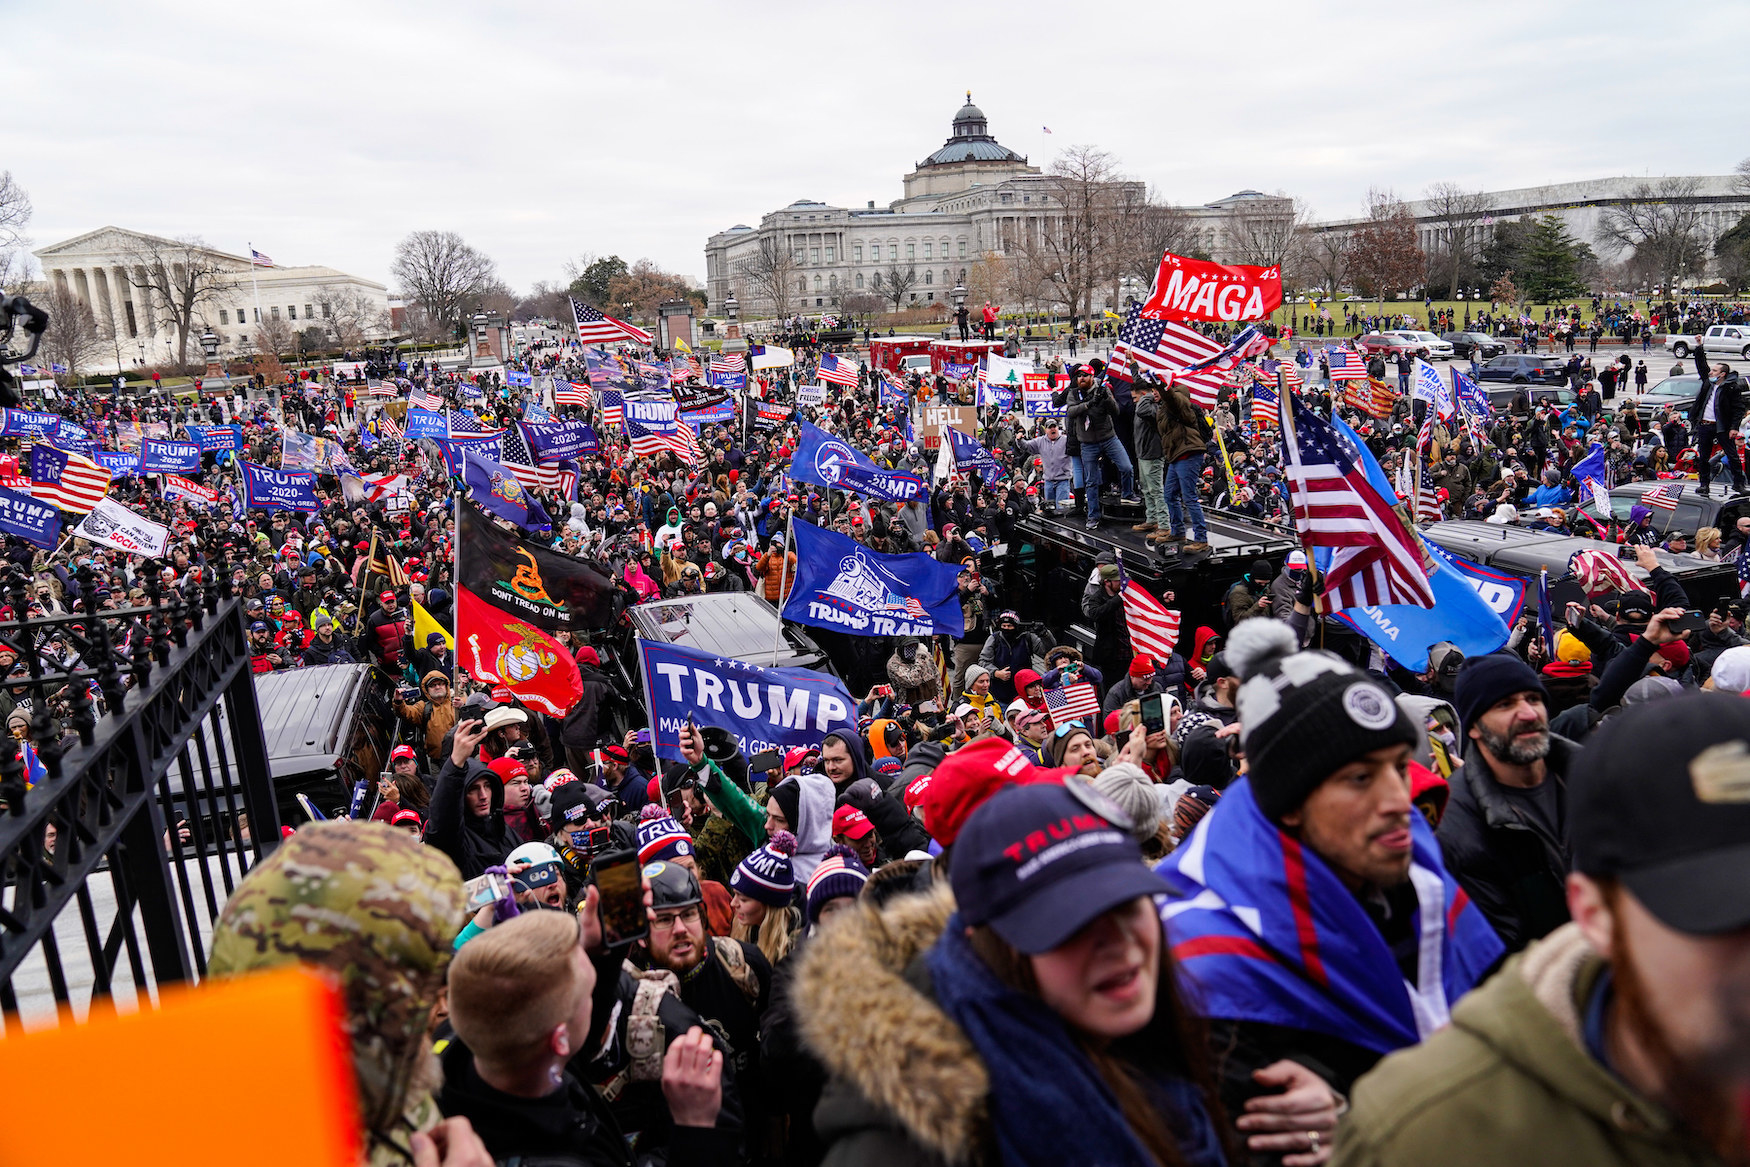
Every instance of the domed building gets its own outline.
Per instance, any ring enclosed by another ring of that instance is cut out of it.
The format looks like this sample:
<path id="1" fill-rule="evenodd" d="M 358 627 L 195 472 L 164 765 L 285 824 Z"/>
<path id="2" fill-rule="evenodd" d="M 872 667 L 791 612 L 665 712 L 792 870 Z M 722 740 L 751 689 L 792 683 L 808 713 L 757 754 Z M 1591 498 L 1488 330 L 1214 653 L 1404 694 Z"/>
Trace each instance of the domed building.
<path id="1" fill-rule="evenodd" d="M 732 291 L 744 316 L 809 314 L 876 297 L 889 307 L 951 302 L 952 288 L 966 281 L 969 268 L 981 260 L 1002 261 L 1028 254 L 1045 263 L 1054 251 L 1047 240 L 1063 237 L 1067 210 L 1057 180 L 996 139 L 985 114 L 969 93 L 951 121 L 948 138 L 903 177 L 903 197 L 880 208 L 870 199 L 863 208 L 839 207 L 805 198 L 763 216 L 756 227 L 740 224 L 711 236 L 706 245 L 706 285 L 712 313 L 719 313 Z M 1289 199 L 1246 191 L 1211 205 L 1181 208 L 1195 249 L 1220 259 L 1233 240 L 1236 218 L 1293 213 Z M 1112 202 L 1140 206 L 1146 201 L 1146 184 L 1132 179 L 1106 183 Z"/>

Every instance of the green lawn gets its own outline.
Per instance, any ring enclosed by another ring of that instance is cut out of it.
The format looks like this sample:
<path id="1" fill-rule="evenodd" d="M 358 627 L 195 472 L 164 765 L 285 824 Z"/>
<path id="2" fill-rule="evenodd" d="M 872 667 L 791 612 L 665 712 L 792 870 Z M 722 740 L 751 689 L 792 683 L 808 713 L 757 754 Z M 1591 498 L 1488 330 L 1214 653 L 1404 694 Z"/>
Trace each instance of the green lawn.
<path id="1" fill-rule="evenodd" d="M 1435 300 L 1430 309 L 1419 300 L 1376 301 L 1320 301 L 1318 308 L 1328 307 L 1341 335 L 1343 309 L 1369 316 L 1391 313 L 1409 313 L 1425 327 L 1431 315 L 1445 309 L 1453 310 L 1456 325 L 1462 329 L 1467 308 L 1473 316 L 1490 310 L 1488 302 Z M 1292 315 L 1298 314 L 1303 322 L 1314 305 L 1307 303 L 1282 306 L 1272 316 L 1272 321 L 1281 327 L 1287 327 Z M 1525 312 L 1541 323 L 1545 309 L 1579 304 L 1583 319 L 1591 319 L 1591 303 L 1589 297 L 1564 305 L 1529 304 Z M 1644 300 L 1623 299 L 1631 308 L 1646 316 L 1650 305 Z M 1499 316 L 1506 306 L 1495 308 L 1495 315 Z M 1614 304 L 1614 298 L 1606 298 L 1605 305 Z"/>

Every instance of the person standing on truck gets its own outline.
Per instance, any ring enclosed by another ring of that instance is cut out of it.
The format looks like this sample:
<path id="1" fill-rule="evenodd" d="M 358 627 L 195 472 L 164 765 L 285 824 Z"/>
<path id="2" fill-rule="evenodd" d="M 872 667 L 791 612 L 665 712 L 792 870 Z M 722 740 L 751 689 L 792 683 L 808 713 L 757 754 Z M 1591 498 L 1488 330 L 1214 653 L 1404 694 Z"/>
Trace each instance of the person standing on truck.
<path id="1" fill-rule="evenodd" d="M 960 342 L 965 342 L 969 341 L 969 311 L 963 303 L 956 308 L 955 312 Z"/>
<path id="2" fill-rule="evenodd" d="M 1080 443 L 1087 512 L 1086 529 L 1097 530 L 1102 522 L 1100 490 L 1103 481 L 1100 460 L 1103 456 L 1117 468 L 1120 474 L 1121 496 L 1128 499 L 1134 495 L 1134 471 L 1128 455 L 1116 436 L 1117 405 L 1110 390 L 1099 377 L 1103 369 L 1084 367 L 1078 369 L 1070 384 L 1053 396 L 1054 406 L 1066 406 L 1066 416 Z"/>
<path id="3" fill-rule="evenodd" d="M 1065 503 L 1073 501 L 1072 464 L 1067 449 L 1067 440 L 1058 421 L 1053 418 L 1046 420 L 1041 435 L 1016 443 L 1018 449 L 1028 455 L 1039 457 L 1042 463 L 1041 505 L 1051 508 L 1053 515 Z"/>
<path id="4" fill-rule="evenodd" d="M 987 300 L 984 304 L 982 311 L 983 337 L 986 341 L 994 340 L 994 332 L 1001 306 L 994 306 Z"/>
<path id="5" fill-rule="evenodd" d="M 1150 543 L 1162 547 L 1183 541 L 1188 519 L 1193 539 L 1183 544 L 1182 551 L 1195 554 L 1209 550 L 1207 525 L 1199 498 L 1202 469 L 1211 429 L 1203 412 L 1193 403 L 1185 390 L 1176 386 L 1170 388 L 1157 382 L 1154 388 L 1157 399 L 1155 422 L 1160 432 L 1162 457 L 1165 467 L 1165 499 L 1170 531 L 1155 530 L 1146 537 Z"/>

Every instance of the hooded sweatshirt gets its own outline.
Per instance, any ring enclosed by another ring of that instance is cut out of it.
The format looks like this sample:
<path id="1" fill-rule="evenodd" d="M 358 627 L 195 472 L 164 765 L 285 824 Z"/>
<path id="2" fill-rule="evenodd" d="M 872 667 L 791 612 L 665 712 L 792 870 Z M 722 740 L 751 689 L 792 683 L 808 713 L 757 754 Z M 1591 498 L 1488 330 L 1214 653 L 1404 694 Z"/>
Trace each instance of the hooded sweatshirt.
<path id="1" fill-rule="evenodd" d="M 796 851 L 790 859 L 796 881 L 803 885 L 823 860 L 831 843 L 831 828 L 836 795 L 832 782 L 824 774 L 803 772 L 785 779 L 774 790 L 773 795 L 784 809 L 797 841 Z M 860 750 L 853 749 L 853 757 L 861 758 Z"/>
<path id="2" fill-rule="evenodd" d="M 444 741 L 456 724 L 457 717 L 455 707 L 448 698 L 441 701 L 433 700 L 428 689 L 435 682 L 451 683 L 449 676 L 441 670 L 431 670 L 421 680 L 421 690 L 425 700 L 412 704 L 403 703 L 397 695 L 392 701 L 398 715 L 415 725 L 423 727 L 425 734 L 425 748 L 428 755 L 434 762 L 443 757 Z"/>
<path id="3" fill-rule="evenodd" d="M 503 785 L 497 775 L 476 759 L 469 759 L 461 768 L 448 758 L 438 775 L 432 795 L 425 841 L 448 854 L 467 879 L 481 875 L 488 866 L 503 865 L 506 854 L 518 844 L 504 822 Z M 478 817 L 469 813 L 466 802 L 466 791 L 474 782 L 485 780 L 490 793 L 490 811 L 485 817 Z"/>

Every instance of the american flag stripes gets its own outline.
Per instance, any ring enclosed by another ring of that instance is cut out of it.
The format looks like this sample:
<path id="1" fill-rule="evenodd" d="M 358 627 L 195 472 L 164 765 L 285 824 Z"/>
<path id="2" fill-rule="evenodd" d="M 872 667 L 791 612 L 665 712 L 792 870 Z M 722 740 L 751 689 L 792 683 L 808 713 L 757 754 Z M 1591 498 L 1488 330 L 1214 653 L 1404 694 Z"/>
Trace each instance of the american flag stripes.
<path id="1" fill-rule="evenodd" d="M 1124 612 L 1132 648 L 1134 654 L 1152 656 L 1159 664 L 1172 655 L 1177 642 L 1180 626 L 1180 613 L 1166 608 L 1154 597 L 1133 580 L 1127 580 L 1122 593 Z"/>
<path id="2" fill-rule="evenodd" d="M 29 462 L 32 495 L 63 510 L 88 514 L 107 494 L 111 480 L 109 471 L 92 460 L 78 455 L 66 453 L 39 441 L 32 447 Z"/>
<path id="3" fill-rule="evenodd" d="M 1279 426 L 1279 404 L 1277 390 L 1266 381 L 1267 374 L 1255 373 L 1252 388 L 1252 420 L 1255 425 Z"/>
<path id="4" fill-rule="evenodd" d="M 1420 547 L 1393 507 L 1373 488 L 1330 425 L 1296 402 L 1283 410 L 1284 465 L 1295 524 L 1307 548 L 1326 547 L 1334 550 L 1320 604 L 1325 613 L 1349 607 L 1403 604 L 1427 608 L 1436 604 Z"/>
<path id="5" fill-rule="evenodd" d="M 488 430 L 477 416 L 470 410 L 449 410 L 447 421 L 450 438 L 461 437 L 487 436 L 498 431 Z"/>
<path id="6" fill-rule="evenodd" d="M 653 337 L 648 332 L 604 314 L 590 306 L 571 299 L 570 301 L 578 334 L 583 344 L 606 345 L 630 342 L 642 345 L 651 345 Z"/>
<path id="7" fill-rule="evenodd" d="M 1740 550 L 1738 558 L 1737 573 L 1740 589 L 1740 598 L 1750 598 L 1750 540 Z"/>
<path id="8" fill-rule="evenodd" d="M 747 367 L 744 359 L 740 354 L 735 355 L 714 355 L 710 358 L 709 367 L 712 373 L 744 373 Z"/>
<path id="9" fill-rule="evenodd" d="M 1178 324 L 1144 318 L 1140 314 L 1140 305 L 1132 305 L 1120 330 L 1114 349 L 1115 356 L 1125 356 L 1138 368 L 1164 378 L 1171 375 L 1174 384 L 1183 386 L 1197 405 L 1206 409 L 1213 408 L 1218 394 L 1225 384 L 1224 371 L 1213 369 L 1192 373 L 1182 372 L 1187 366 L 1219 355 L 1223 351 L 1220 344 L 1196 331 Z M 1126 377 L 1114 360 L 1114 375 Z"/>
<path id="10" fill-rule="evenodd" d="M 677 423 L 673 434 L 657 433 L 634 421 L 628 420 L 624 423 L 634 454 L 644 457 L 654 457 L 667 450 L 689 465 L 697 465 L 700 459 L 700 452 L 692 428 L 684 423 Z"/>
<path id="11" fill-rule="evenodd" d="M 404 434 L 402 428 L 396 423 L 394 419 L 385 413 L 379 420 L 379 430 L 386 437 L 396 443 L 398 447 L 404 442 Z"/>
<path id="12" fill-rule="evenodd" d="M 266 266 L 270 267 L 274 266 L 273 260 L 268 256 L 256 250 L 251 247 L 251 262 L 252 266 Z"/>
<path id="13" fill-rule="evenodd" d="M 1092 734 L 1098 735 L 1100 714 L 1101 710 L 1099 700 L 1092 684 L 1088 682 L 1080 682 L 1062 688 L 1047 690 L 1044 695 L 1044 702 L 1054 728 L 1059 728 L 1073 721 L 1082 720 Z"/>
<path id="14" fill-rule="evenodd" d="M 565 406 L 575 406 L 587 408 L 591 402 L 591 385 L 586 381 L 564 380 L 554 380 L 554 397 L 556 405 Z"/>
<path id="15" fill-rule="evenodd" d="M 409 407 L 439 412 L 443 407 L 443 403 L 440 397 L 423 388 L 411 386 L 409 394 Z"/>
<path id="16" fill-rule="evenodd" d="M 1367 377 L 1364 359 L 1360 353 L 1348 350 L 1326 349 L 1325 354 L 1330 371 L 1330 379 L 1334 381 L 1359 380 Z"/>
<path id="17" fill-rule="evenodd" d="M 1673 512 L 1678 504 L 1678 499 L 1684 489 L 1682 485 L 1661 484 L 1643 494 L 1640 501 L 1647 506 Z"/>
<path id="18" fill-rule="evenodd" d="M 1632 591 L 1651 594 L 1650 590 L 1632 575 L 1624 563 L 1613 554 L 1599 550 L 1584 550 L 1574 553 L 1569 562 L 1570 573 L 1588 597 Z"/>
<path id="19" fill-rule="evenodd" d="M 601 405 L 604 423 L 612 425 L 624 425 L 624 403 L 623 394 L 618 390 L 604 388 L 601 392 Z"/>
<path id="20" fill-rule="evenodd" d="M 1420 479 L 1415 489 L 1413 512 L 1418 523 L 1441 521 L 1445 517 L 1436 490 L 1431 480 L 1428 470 L 1425 466 L 1421 468 Z"/>
<path id="21" fill-rule="evenodd" d="M 854 389 L 858 383 L 858 370 L 852 362 L 833 354 L 828 353 L 820 358 L 817 371 L 819 381 L 834 383 Z"/>
<path id="22" fill-rule="evenodd" d="M 558 490 L 560 485 L 560 473 L 557 466 L 546 467 L 537 465 L 537 461 L 518 424 L 512 424 L 505 429 L 501 435 L 498 461 L 508 469 L 526 489 Z"/>
<path id="23" fill-rule="evenodd" d="M 1343 401 L 1351 407 L 1378 420 L 1388 418 L 1394 409 L 1397 395 L 1385 382 L 1370 378 L 1348 381 L 1343 390 Z"/>

